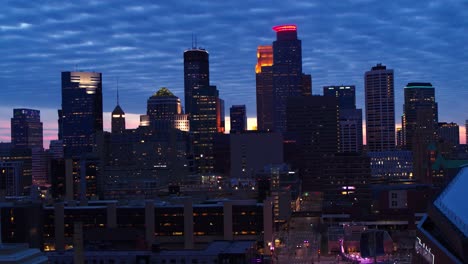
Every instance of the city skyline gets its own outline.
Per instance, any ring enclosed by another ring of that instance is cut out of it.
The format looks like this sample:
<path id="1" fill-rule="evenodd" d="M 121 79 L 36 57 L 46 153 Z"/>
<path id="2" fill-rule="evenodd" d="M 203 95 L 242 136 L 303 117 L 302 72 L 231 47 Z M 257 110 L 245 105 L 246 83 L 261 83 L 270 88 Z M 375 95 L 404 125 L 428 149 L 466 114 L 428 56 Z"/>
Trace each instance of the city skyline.
<path id="1" fill-rule="evenodd" d="M 255 81 L 256 48 L 271 43 L 276 37 L 271 27 L 280 24 L 296 24 L 302 41 L 303 71 L 312 74 L 312 94 L 321 94 L 322 86 L 348 84 L 356 86 L 357 108 L 364 108 L 364 72 L 377 63 L 382 63 L 395 71 L 395 119 L 398 124 L 402 111 L 404 85 L 410 82 L 430 82 L 434 85 L 439 106 L 440 122 L 457 122 L 461 129 L 460 137 L 464 139 L 464 122 L 468 117 L 468 110 L 462 99 L 468 97 L 468 77 L 461 73 L 468 68 L 468 62 L 463 23 L 468 18 L 467 3 L 462 1 L 409 3 L 397 2 L 384 7 L 372 5 L 371 1 L 356 1 L 328 4 L 297 1 L 294 5 L 278 2 L 273 6 L 263 6 L 252 2 L 249 8 L 225 3 L 199 3 L 195 6 L 171 4 L 129 6 L 122 2 L 113 4 L 114 8 L 108 8 L 105 2 L 93 1 L 82 5 L 50 3 L 51 5 L 6 3 L 0 16 L 0 30 L 3 34 L 0 53 L 4 59 L 0 64 L 0 78 L 3 94 L 0 100 L 0 141 L 9 141 L 11 112 L 13 108 L 28 108 L 41 110 L 45 142 L 57 137 L 57 111 L 60 107 L 60 75 L 61 71 L 90 70 L 103 73 L 104 129 L 110 131 L 110 113 L 114 107 L 118 78 L 121 108 L 126 112 L 127 128 L 137 127 L 139 114 L 145 114 L 145 100 L 161 87 L 166 86 L 183 101 L 183 51 L 192 47 L 192 34 L 196 35 L 198 46 L 205 48 L 210 54 L 210 79 L 226 102 L 225 109 L 235 104 L 245 104 L 251 123 L 256 111 Z M 69 18 L 66 13 L 77 13 Z M 223 10 L 222 14 L 216 14 L 216 10 Z"/>

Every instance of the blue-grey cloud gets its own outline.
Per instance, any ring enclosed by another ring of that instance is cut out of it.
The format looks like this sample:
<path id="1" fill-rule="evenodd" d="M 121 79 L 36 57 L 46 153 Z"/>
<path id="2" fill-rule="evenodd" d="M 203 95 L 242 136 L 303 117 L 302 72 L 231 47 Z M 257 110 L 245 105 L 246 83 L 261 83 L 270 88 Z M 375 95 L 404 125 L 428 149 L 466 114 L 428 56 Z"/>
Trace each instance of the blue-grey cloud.
<path id="1" fill-rule="evenodd" d="M 53 0 L 47 1 L 26 1 L 2 1 L 0 19 L 0 80 L 2 91 L 0 105 L 7 108 L 22 106 L 51 109 L 60 108 L 60 72 L 68 70 L 90 70 L 103 72 L 104 82 L 104 110 L 110 112 L 115 104 L 115 92 L 118 80 L 122 105 L 127 112 L 144 113 L 147 98 L 161 86 L 167 86 L 183 100 L 183 51 L 192 46 L 192 34 L 197 36 L 197 45 L 207 49 L 210 55 L 211 82 L 217 86 L 226 102 L 226 109 L 233 104 L 247 104 L 248 116 L 255 116 L 255 80 L 256 46 L 270 44 L 276 37 L 270 26 L 286 23 L 297 23 L 299 36 L 302 41 L 304 71 L 313 75 L 313 93 L 320 94 L 322 85 L 353 84 L 357 87 L 358 105 L 364 109 L 363 74 L 377 63 L 382 63 L 395 70 L 396 121 L 402 116 L 403 88 L 407 82 L 428 81 L 436 86 L 441 120 L 462 123 L 468 116 L 468 108 L 465 101 L 468 96 L 468 49 L 467 40 L 468 2 L 463 0 L 393 1 L 356 0 L 340 1 L 308 1 L 304 0 L 284 1 L 216 1 L 202 0 L 191 3 L 181 0 L 158 2 L 148 0 L 135 2 L 94 0 L 77 2 Z M 4 120 L 10 117 L 10 111 L 1 113 Z"/>

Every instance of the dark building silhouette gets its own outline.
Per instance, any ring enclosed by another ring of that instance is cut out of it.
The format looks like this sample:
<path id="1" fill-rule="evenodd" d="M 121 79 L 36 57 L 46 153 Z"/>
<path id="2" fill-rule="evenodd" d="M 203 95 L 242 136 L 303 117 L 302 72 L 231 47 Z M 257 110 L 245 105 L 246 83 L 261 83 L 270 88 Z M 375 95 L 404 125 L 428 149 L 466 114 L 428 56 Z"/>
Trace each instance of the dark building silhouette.
<path id="1" fill-rule="evenodd" d="M 323 95 L 329 97 L 336 97 L 338 100 L 338 104 L 340 115 L 340 152 L 361 152 L 363 148 L 362 114 L 362 109 L 356 109 L 356 105 L 355 86 L 351 85 L 343 85 L 339 86 L 327 86 L 323 87 Z"/>
<path id="2" fill-rule="evenodd" d="M 62 72 L 62 134 L 64 146 L 64 154 L 66 158 L 73 157 L 79 157 L 84 154 L 91 152 L 94 144 L 94 135 L 103 130 L 102 85 L 102 74 L 95 72 Z"/>
<path id="3" fill-rule="evenodd" d="M 185 113 L 190 114 L 192 113 L 193 92 L 195 87 L 206 87 L 210 85 L 209 78 L 209 55 L 207 51 L 203 49 L 193 48 L 184 52 L 184 87 L 185 109 Z"/>
<path id="4" fill-rule="evenodd" d="M 308 96 L 306 97 L 293 97 L 288 99 L 287 110 L 287 120 L 288 128 L 286 141 L 290 142 L 293 141 L 295 146 L 295 151 L 289 151 L 286 157 L 286 162 L 290 162 L 293 166 L 293 169 L 299 169 L 302 177 L 303 191 L 309 191 L 316 190 L 320 191 L 320 187 L 317 181 L 320 177 L 320 170 L 322 166 L 323 159 L 327 156 L 333 155 L 339 151 L 339 111 L 337 106 L 338 102 L 337 98 L 333 97 L 317 96 Z M 285 148 L 291 148 L 291 146 L 285 146 Z"/>
<path id="5" fill-rule="evenodd" d="M 125 117 L 125 113 L 121 107 L 120 108 L 119 99 L 119 94 L 117 89 L 117 104 L 113 111 L 112 110 L 111 128 L 111 132 L 114 133 L 122 133 L 124 132 L 126 128 Z"/>
<path id="6" fill-rule="evenodd" d="M 286 110 L 287 98 L 301 96 L 310 96 L 312 92 L 312 76 L 302 73 L 302 52 L 301 41 L 297 37 L 297 26 L 293 25 L 283 25 L 273 27 L 277 37 L 272 46 L 259 46 L 257 50 L 256 81 L 257 110 L 258 130 L 271 130 L 282 133 L 286 131 Z"/>
<path id="7" fill-rule="evenodd" d="M 31 109 L 13 109 L 13 118 L 11 118 L 11 139 L 13 148 L 43 148 L 43 125 L 40 119 L 40 111 Z"/>
<path id="8" fill-rule="evenodd" d="M 239 132 L 246 131 L 247 129 L 247 125 L 246 106 L 244 105 L 233 105 L 230 109 L 230 132 Z"/>
<path id="9" fill-rule="evenodd" d="M 459 138 L 460 138 L 459 128 L 458 124 L 451 122 L 452 123 L 443 122 L 439 122 L 438 125 L 437 135 L 439 143 L 439 147 L 441 144 L 444 148 L 444 152 L 448 152 L 446 156 L 452 156 L 456 155 L 460 142 Z"/>
<path id="10" fill-rule="evenodd" d="M 175 128 L 184 131 L 189 131 L 189 124 L 188 115 L 182 113 L 182 107 L 179 98 L 172 93 L 168 88 L 162 87 L 148 99 L 147 104 L 147 113 L 151 125 L 156 131 L 161 130 L 166 130 Z"/>
<path id="11" fill-rule="evenodd" d="M 282 133 L 286 131 L 286 111 L 287 99 L 290 97 L 302 96 L 304 91 L 303 85 L 302 62 L 302 52 L 301 41 L 297 37 L 297 27 L 294 25 L 285 25 L 281 26 L 276 26 L 272 28 L 276 33 L 277 38 L 273 43 L 273 125 L 274 131 Z"/>
<path id="12" fill-rule="evenodd" d="M 430 143 L 436 142 L 438 125 L 438 106 L 435 100 L 435 88 L 429 83 L 408 83 L 404 90 L 405 99 L 402 124 L 403 124 L 403 134 L 405 148 L 413 151 L 414 167 L 414 175 L 418 180 L 423 181 L 429 177 L 430 168 L 429 167 L 429 160 L 428 147 Z"/>
<path id="13" fill-rule="evenodd" d="M 257 51 L 256 79 L 256 92 L 257 114 L 257 129 L 260 130 L 270 131 L 273 130 L 273 67 L 272 69 L 273 61 L 273 49 L 271 45 L 267 46 L 258 46 Z"/>
<path id="14" fill-rule="evenodd" d="M 367 147 L 369 151 L 383 151 L 395 149 L 395 112 L 394 89 L 394 74 L 392 70 L 381 64 L 378 64 L 365 73 L 365 93 L 366 115 L 366 129 Z"/>
<path id="15" fill-rule="evenodd" d="M 194 87 L 192 95 L 192 111 L 190 121 L 190 130 L 193 134 L 193 148 L 195 171 L 199 173 L 212 173 L 214 170 L 214 165 L 213 148 L 214 136 L 218 133 L 224 132 L 222 117 L 223 109 L 223 102 L 219 97 L 219 93 L 216 86 L 209 86 L 207 87 Z"/>

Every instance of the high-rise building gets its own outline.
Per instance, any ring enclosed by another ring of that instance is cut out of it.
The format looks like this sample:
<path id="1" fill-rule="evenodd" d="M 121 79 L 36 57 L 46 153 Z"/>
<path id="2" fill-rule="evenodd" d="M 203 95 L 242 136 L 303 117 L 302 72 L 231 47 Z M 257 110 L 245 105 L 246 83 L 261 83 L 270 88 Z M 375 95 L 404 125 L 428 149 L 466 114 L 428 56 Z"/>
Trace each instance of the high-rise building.
<path id="1" fill-rule="evenodd" d="M 442 141 L 447 144 L 455 148 L 460 144 L 460 140 L 459 139 L 460 137 L 459 128 L 458 124 L 451 122 L 452 123 L 443 122 L 439 122 L 438 125 L 438 129 L 437 134 L 439 141 Z"/>
<path id="2" fill-rule="evenodd" d="M 214 136 L 218 133 L 223 132 L 221 128 L 222 120 L 221 115 L 224 111 L 222 109 L 222 102 L 219 98 L 219 93 L 216 86 L 210 86 L 206 87 L 194 87 L 192 95 L 192 111 L 190 121 L 190 130 L 193 134 L 193 152 L 196 172 L 201 173 L 212 173 L 214 170 L 214 165 L 213 148 Z"/>
<path id="3" fill-rule="evenodd" d="M 121 107 L 120 108 L 119 99 L 119 94 L 117 90 L 117 104 L 113 111 L 112 110 L 111 128 L 111 132 L 114 133 L 122 133 L 124 132 L 126 128 L 125 117 L 125 113 Z"/>
<path id="4" fill-rule="evenodd" d="M 298 39 L 297 34 L 297 27 L 294 25 L 282 25 L 273 27 L 277 38 L 273 43 L 273 123 L 273 127 L 276 132 L 282 133 L 286 131 L 286 111 L 287 99 L 290 97 L 302 96 L 304 92 L 303 84 L 302 61 L 302 53 L 301 40 Z"/>
<path id="5" fill-rule="evenodd" d="M 162 87 L 148 99 L 147 104 L 147 115 L 149 116 L 150 124 L 156 131 L 161 130 L 165 130 L 169 129 L 174 128 L 184 131 L 189 131 L 189 124 L 188 115 L 182 113 L 182 108 L 181 103 L 179 98 L 172 93 L 168 88 Z"/>
<path id="6" fill-rule="evenodd" d="M 436 142 L 438 125 L 438 106 L 435 100 L 435 88 L 429 83 L 408 83 L 404 90 L 404 95 L 405 99 L 403 113 L 403 135 L 406 149 L 413 151 L 414 167 L 414 175 L 418 180 L 423 181 L 429 176 L 430 168 L 428 168 L 429 164 L 428 149 L 429 144 Z"/>
<path id="7" fill-rule="evenodd" d="M 273 130 L 273 67 L 272 69 L 273 61 L 273 47 L 270 45 L 266 46 L 258 46 L 257 51 L 256 78 L 256 92 L 257 114 L 257 129 L 266 131 Z"/>
<path id="8" fill-rule="evenodd" d="M 372 67 L 371 71 L 367 71 L 365 74 L 365 93 L 366 115 L 366 131 L 367 147 L 369 151 L 380 151 L 391 150 L 395 148 L 395 113 L 394 90 L 394 71 L 381 64 L 378 64 Z"/>
<path id="9" fill-rule="evenodd" d="M 329 97 L 336 97 L 338 100 L 338 104 L 340 115 L 340 152 L 361 152 L 363 148 L 362 114 L 362 109 L 356 109 L 355 85 L 342 85 L 340 86 L 327 86 L 323 87 L 323 95 Z"/>
<path id="10" fill-rule="evenodd" d="M 79 157 L 84 154 L 91 152 L 95 142 L 94 135 L 98 132 L 103 131 L 102 84 L 102 74 L 97 72 L 62 72 L 62 129 L 64 148 L 64 154 L 66 158 L 75 157 Z"/>
<path id="11" fill-rule="evenodd" d="M 208 87 L 210 82 L 209 81 L 209 55 L 206 50 L 193 47 L 193 48 L 184 52 L 184 86 L 185 114 L 191 114 L 192 112 L 193 92 L 195 87 Z"/>
<path id="12" fill-rule="evenodd" d="M 328 155 L 334 155 L 339 149 L 339 116 L 338 101 L 335 97 L 315 96 L 306 96 L 302 97 L 292 97 L 288 99 L 287 110 L 287 133 L 290 137 L 287 141 L 295 141 L 297 146 L 297 151 L 292 154 L 296 159 L 293 169 L 299 169 L 302 177 L 303 189 L 305 191 L 319 190 L 320 188 L 317 183 L 321 173 L 320 170 L 324 157 Z M 286 162 L 290 162 L 290 157 L 286 157 Z"/>
<path id="13" fill-rule="evenodd" d="M 40 111 L 31 109 L 13 109 L 13 118 L 11 118 L 11 137 L 12 143 L 14 148 L 43 148 L 43 125 L 40 119 Z"/>
<path id="14" fill-rule="evenodd" d="M 230 109 L 230 132 L 239 132 L 246 131 L 247 129 L 247 125 L 246 106 L 244 105 L 233 105 Z"/>
<path id="15" fill-rule="evenodd" d="M 438 126 L 438 106 L 435 100 L 435 88 L 429 83 L 408 83 L 404 90 L 404 94 L 405 100 L 404 104 L 402 126 L 403 126 L 404 140 L 406 148 L 412 150 L 416 142 L 419 141 L 422 134 L 429 137 L 433 141 L 435 138 Z"/>

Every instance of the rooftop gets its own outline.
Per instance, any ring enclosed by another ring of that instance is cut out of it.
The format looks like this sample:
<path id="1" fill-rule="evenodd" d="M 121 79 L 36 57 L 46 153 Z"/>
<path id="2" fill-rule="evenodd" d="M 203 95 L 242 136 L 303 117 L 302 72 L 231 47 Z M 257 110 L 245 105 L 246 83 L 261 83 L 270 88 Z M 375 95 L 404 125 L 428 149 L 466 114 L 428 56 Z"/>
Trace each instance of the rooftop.
<path id="1" fill-rule="evenodd" d="M 161 87 L 157 92 L 153 94 L 153 96 L 158 97 L 175 97 L 175 96 L 169 89 L 165 87 Z"/>
<path id="2" fill-rule="evenodd" d="M 452 223 L 454 225 L 468 238 L 468 203 L 466 203 L 466 188 L 468 185 L 468 165 L 463 167 L 456 177 L 455 177 L 435 201 L 434 204 Z"/>

